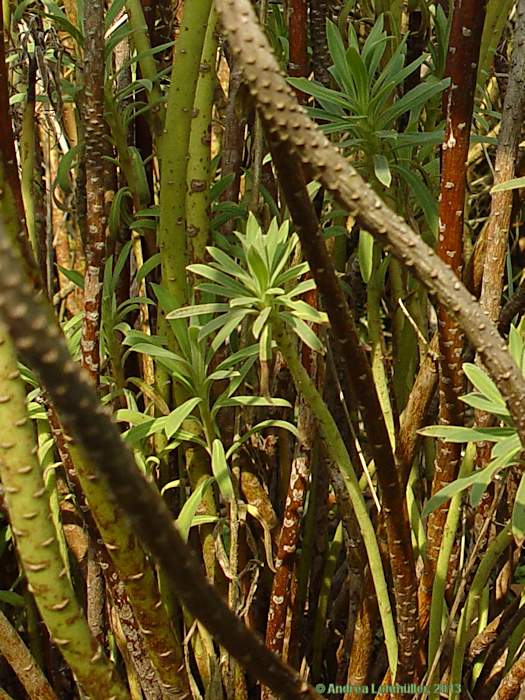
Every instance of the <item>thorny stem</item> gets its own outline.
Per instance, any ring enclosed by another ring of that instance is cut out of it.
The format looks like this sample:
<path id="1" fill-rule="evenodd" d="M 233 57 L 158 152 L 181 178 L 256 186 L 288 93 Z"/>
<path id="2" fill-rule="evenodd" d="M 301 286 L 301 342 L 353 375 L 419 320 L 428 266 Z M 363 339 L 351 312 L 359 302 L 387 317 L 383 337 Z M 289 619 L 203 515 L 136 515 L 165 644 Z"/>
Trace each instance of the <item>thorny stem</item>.
<path id="1" fill-rule="evenodd" d="M 513 47 L 512 59 L 503 109 L 494 170 L 494 186 L 514 177 L 525 102 L 525 0 L 519 0 L 516 9 L 516 21 L 512 43 Z M 499 313 L 504 280 L 504 267 L 513 201 L 513 190 L 493 192 L 487 233 L 480 303 L 493 321 L 497 321 Z"/>
<path id="2" fill-rule="evenodd" d="M 419 640 L 418 636 L 415 569 L 405 500 L 402 494 L 389 436 L 371 373 L 371 369 L 359 339 L 354 321 L 326 248 L 316 215 L 307 193 L 302 171 L 297 165 L 295 155 L 290 153 L 286 144 L 276 144 L 272 149 L 273 157 L 280 181 L 306 257 L 327 311 L 334 336 L 335 346 L 344 363 L 347 377 L 364 419 L 370 441 L 370 449 L 376 464 L 381 466 L 377 473 L 384 504 L 383 513 L 387 533 L 390 561 L 393 575 L 399 640 L 400 639 L 398 680 L 415 677 L 415 652 Z M 347 404 L 352 405 L 351 397 L 346 397 Z"/>
<path id="3" fill-rule="evenodd" d="M 216 0 L 216 5 L 226 34 L 242 68 L 250 90 L 255 96 L 268 129 L 287 144 L 305 164 L 310 164 L 319 179 L 341 204 L 347 208 L 359 224 L 373 235 L 407 267 L 417 275 L 423 283 L 457 318 L 495 383 L 505 398 L 522 442 L 525 447 L 525 380 L 510 356 L 505 345 L 496 328 L 473 297 L 452 272 L 406 223 L 402 218 L 391 211 L 307 116 L 304 109 L 299 106 L 279 67 L 261 30 L 248 0 Z"/>
<path id="4" fill-rule="evenodd" d="M 485 10 L 485 0 L 455 0 L 445 74 L 450 77 L 451 83 L 445 95 L 446 108 L 439 207 L 439 234 L 437 254 L 460 279 L 463 265 L 463 236 L 467 162 L 476 84 L 476 74 Z M 463 425 L 464 405 L 459 398 L 464 391 L 464 377 L 462 368 L 463 334 L 461 327 L 445 304 L 440 303 L 437 310 L 440 358 L 439 401 L 439 423 L 447 425 Z M 427 557 L 419 589 L 420 620 L 423 631 L 427 628 L 431 601 L 431 590 L 448 506 L 444 504 L 429 515 L 427 526 Z M 438 440 L 432 489 L 432 495 L 456 478 L 461 454 L 461 444 Z"/>
<path id="5" fill-rule="evenodd" d="M 135 464 L 133 457 L 123 444 L 117 428 L 100 404 L 93 384 L 71 358 L 64 339 L 52 317 L 52 310 L 41 297 L 36 298 L 4 227 L 0 225 L 0 309 L 18 350 L 35 371 L 61 417 L 65 427 L 83 450 L 90 455 L 90 461 L 105 479 L 114 498 L 130 521 L 142 544 L 156 559 L 186 607 L 253 676 L 286 698 L 320 700 L 318 694 L 303 681 L 298 674 L 279 660 L 228 608 L 222 597 L 203 575 L 198 560 L 182 539 L 174 525 L 171 514 L 155 487 L 146 480 Z M 92 673 L 94 667 L 89 654 L 84 654 Z M 103 696 L 110 698 L 113 693 L 109 692 Z M 22 550 L 23 537 L 18 548 Z"/>
<path id="6" fill-rule="evenodd" d="M 31 700 L 57 700 L 56 696 L 45 676 L 28 649 L 6 616 L 0 611 L 0 650 L 2 655 L 10 665 L 15 672 Z"/>
<path id="7" fill-rule="evenodd" d="M 81 342 L 82 362 L 94 382 L 98 382 L 100 359 L 99 342 L 102 287 L 102 271 L 105 254 L 106 221 L 105 208 L 105 156 L 107 151 L 106 130 L 104 115 L 104 22 L 105 4 L 103 0 L 93 0 L 85 7 L 85 47 L 84 80 L 85 150 L 86 189 L 87 209 L 87 237 L 85 243 L 86 269 L 84 288 L 84 311 Z"/>
<path id="8" fill-rule="evenodd" d="M 49 505 L 41 471 L 35 452 L 33 429 L 27 418 L 24 387 L 19 374 L 15 353 L 5 327 L 1 326 L 0 334 L 0 469 L 11 525 L 30 590 L 33 594 L 43 619 L 52 637 L 84 689 L 94 697 L 101 696 L 123 700 L 129 700 L 128 694 L 100 646 L 91 634 L 65 570 L 58 544 L 56 530 L 51 520 Z M 15 314 L 20 313 L 21 307 L 16 304 Z M 26 283 L 27 289 L 31 291 L 31 285 Z"/>

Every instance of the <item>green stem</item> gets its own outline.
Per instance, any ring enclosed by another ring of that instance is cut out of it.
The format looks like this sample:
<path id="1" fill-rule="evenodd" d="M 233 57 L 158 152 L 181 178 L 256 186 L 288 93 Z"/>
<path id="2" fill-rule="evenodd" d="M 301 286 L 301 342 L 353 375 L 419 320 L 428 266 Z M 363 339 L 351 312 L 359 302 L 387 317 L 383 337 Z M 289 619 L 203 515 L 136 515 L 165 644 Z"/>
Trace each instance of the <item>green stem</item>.
<path id="1" fill-rule="evenodd" d="M 184 656 L 181 643 L 175 634 L 162 603 L 153 566 L 148 560 L 129 523 L 120 509 L 109 496 L 109 488 L 104 478 L 95 476 L 95 471 L 85 453 L 80 449 L 70 446 L 69 450 L 80 485 L 87 499 L 93 516 L 108 552 L 123 583 L 136 619 L 143 634 L 143 638 L 151 661 L 165 690 L 173 693 L 173 697 L 181 698 L 189 696 L 189 686 L 184 667 Z"/>
<path id="2" fill-rule="evenodd" d="M 148 115 L 154 136 L 159 136 L 164 118 L 164 106 L 162 100 L 162 94 L 158 82 L 158 68 L 153 54 L 143 10 L 140 0 L 126 0 L 126 6 L 129 22 L 132 29 L 131 39 L 138 55 L 138 61 L 143 79 L 151 80 L 152 86 L 151 90 L 146 91 L 150 109 Z"/>
<path id="3" fill-rule="evenodd" d="M 161 165 L 160 212 L 158 242 L 160 251 L 163 286 L 172 294 L 178 306 L 182 306 L 187 300 L 188 289 L 186 275 L 188 260 L 186 218 L 187 161 L 195 94 L 205 36 L 211 7 L 211 0 L 191 0 L 185 3 L 184 14 L 176 44 L 170 88 L 168 93 L 165 126 L 159 157 Z"/>
<path id="4" fill-rule="evenodd" d="M 304 397 L 316 418 L 329 457 L 339 468 L 350 497 L 361 532 L 367 553 L 374 583 L 382 622 L 391 673 L 395 678 L 398 650 L 397 639 L 381 557 L 373 526 L 355 473 L 342 438 L 335 422 L 322 398 L 302 364 L 290 332 L 278 318 L 274 317 L 272 321 L 273 335 L 289 369 L 297 389 Z"/>
<path id="5" fill-rule="evenodd" d="M 466 648 L 469 640 L 469 632 L 472 621 L 478 609 L 480 599 L 484 588 L 499 558 L 511 543 L 513 539 L 511 523 L 508 523 L 491 543 L 482 559 L 472 582 L 461 617 L 456 637 L 453 655 L 450 681 L 451 687 L 461 683 L 462 671 Z M 452 689 L 449 694 L 449 700 L 459 700 L 460 693 Z"/>
<path id="6" fill-rule="evenodd" d="M 103 697 L 128 700 L 129 696 L 99 644 L 92 636 L 65 571 L 50 510 L 41 470 L 34 451 L 35 443 L 32 426 L 27 417 L 24 387 L 19 374 L 15 352 L 3 324 L 0 331 L 0 470 L 13 533 L 30 589 L 52 638 L 84 689 L 92 698 Z"/>
<path id="7" fill-rule="evenodd" d="M 340 521 L 328 551 L 323 572 L 323 576 L 316 614 L 313 642 L 313 647 L 314 651 L 312 668 L 313 678 L 316 679 L 320 677 L 322 660 L 322 655 L 324 647 L 326 615 L 328 607 L 328 600 L 332 584 L 337 562 L 343 542 L 343 522 Z"/>
<path id="8" fill-rule="evenodd" d="M 202 262 L 205 256 L 205 249 L 209 242 L 210 226 L 209 208 L 210 202 L 211 156 L 211 132 L 213 103 L 216 80 L 215 65 L 218 41 L 217 36 L 217 17 L 215 9 L 212 7 L 201 60 L 195 99 L 188 154 L 186 207 L 187 211 L 187 229 L 189 240 L 191 263 Z"/>
<path id="9" fill-rule="evenodd" d="M 455 539 L 461 511 L 461 505 L 463 497 L 463 493 L 458 493 L 451 500 L 446 520 L 433 583 L 430 613 L 428 650 L 428 666 L 431 668 L 440 643 L 443 614 L 445 602 L 445 589 L 450 559 Z M 472 470 L 476 452 L 474 444 L 469 442 L 459 473 L 458 478 L 468 475 Z M 430 677 L 429 683 L 433 682 Z"/>

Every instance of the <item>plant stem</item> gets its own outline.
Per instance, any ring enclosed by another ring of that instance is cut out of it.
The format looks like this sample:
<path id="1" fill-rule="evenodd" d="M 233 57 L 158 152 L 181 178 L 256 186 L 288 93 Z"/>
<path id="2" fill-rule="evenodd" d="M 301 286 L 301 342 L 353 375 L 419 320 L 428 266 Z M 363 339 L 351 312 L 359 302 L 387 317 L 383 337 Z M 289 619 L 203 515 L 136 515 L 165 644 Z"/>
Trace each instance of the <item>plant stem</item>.
<path id="1" fill-rule="evenodd" d="M 309 405 L 318 423 L 320 434 L 325 444 L 325 448 L 330 458 L 339 468 L 355 512 L 366 549 L 373 578 L 382 621 L 390 666 L 393 676 L 395 676 L 397 661 L 397 640 L 383 567 L 373 525 L 368 514 L 366 505 L 355 473 L 339 431 L 321 396 L 304 368 L 288 331 L 278 318 L 274 317 L 272 324 L 274 337 L 290 371 L 298 393 L 302 394 Z"/>
<path id="2" fill-rule="evenodd" d="M 106 223 L 105 204 L 105 190 L 107 165 L 105 159 L 107 152 L 106 126 L 104 116 L 104 19 L 105 5 L 104 0 L 93 0 L 86 5 L 84 21 L 85 30 L 84 91 L 85 147 L 84 153 L 86 174 L 87 222 L 87 237 L 85 241 L 86 269 L 84 287 L 84 309 L 81 344 L 82 354 L 82 363 L 94 383 L 98 383 L 100 360 L 99 338 L 102 291 L 102 277 L 105 254 Z"/>
<path id="3" fill-rule="evenodd" d="M 27 417 L 24 388 L 19 373 L 15 354 L 4 325 L 0 329 L 0 393 L 3 400 L 0 404 L 0 469 L 12 529 L 30 589 L 34 596 L 41 615 L 52 637 L 83 687 L 93 698 L 102 696 L 127 700 L 129 696 L 101 648 L 92 636 L 77 601 L 70 581 L 65 573 L 64 564 L 57 544 L 57 534 L 52 522 L 47 495 L 39 465 L 35 455 L 33 429 Z"/>
<path id="4" fill-rule="evenodd" d="M 505 550 L 513 541 L 512 528 L 509 522 L 501 531 L 488 547 L 479 565 L 470 587 L 460 620 L 455 641 L 450 679 L 450 684 L 460 684 L 461 680 L 463 663 L 465 655 L 465 650 L 468 643 L 470 626 L 477 612 L 479 602 L 483 590 L 499 558 Z M 449 694 L 449 700 L 459 700 L 459 693 L 452 690 Z"/>
<path id="5" fill-rule="evenodd" d="M 217 16 L 214 8 L 212 7 L 203 48 L 196 91 L 188 154 L 186 207 L 187 213 L 187 229 L 189 240 L 189 256 L 192 264 L 204 261 L 205 249 L 209 242 L 210 228 L 210 214 L 211 150 L 211 136 L 213 101 L 216 78 L 215 67 L 218 41 L 217 30 Z"/>
<path id="6" fill-rule="evenodd" d="M 450 77 L 451 83 L 444 97 L 446 108 L 445 134 L 442 152 L 441 180 L 439 204 L 439 235 L 437 249 L 438 256 L 461 278 L 463 262 L 463 238 L 466 183 L 466 166 L 474 104 L 476 74 L 475 70 L 465 70 L 465 65 L 474 66 L 478 64 L 486 1 L 468 0 L 462 2 L 455 0 L 445 74 Z M 459 324 L 446 306 L 440 303 L 437 310 L 440 359 L 439 404 L 439 423 L 462 426 L 464 419 L 464 405 L 459 398 L 464 391 L 464 377 L 462 368 L 463 332 Z M 423 630 L 427 628 L 432 598 L 430 594 L 440 547 L 441 537 L 447 514 L 447 505 L 444 504 L 429 515 L 427 526 L 427 557 L 419 589 L 420 622 Z M 461 453 L 461 444 L 438 440 L 432 489 L 433 495 L 457 477 Z"/>
<path id="7" fill-rule="evenodd" d="M 454 544 L 461 511 L 461 506 L 463 494 L 459 493 L 452 498 L 448 510 L 433 582 L 429 624 L 428 643 L 428 656 L 427 665 L 431 667 L 435 658 L 441 637 L 443 613 L 445 602 L 445 593 L 450 557 Z M 458 477 L 466 476 L 472 471 L 475 455 L 475 448 L 472 444 L 468 444 Z"/>
<path id="8" fill-rule="evenodd" d="M 158 241 L 161 256 L 162 284 L 173 296 L 178 306 L 182 306 L 187 300 L 188 291 L 186 275 L 188 256 L 186 217 L 187 177 L 187 158 L 195 95 L 202 53 L 212 0 L 187 0 L 184 7 L 184 15 L 175 47 L 170 87 L 167 98 L 167 107 L 162 144 L 159 154 L 161 167 L 160 210 Z"/>
<path id="9" fill-rule="evenodd" d="M 5 615 L 0 610 L 0 650 L 3 656 L 15 672 L 31 700 L 57 700 L 56 696 L 45 676 L 28 649 Z"/>

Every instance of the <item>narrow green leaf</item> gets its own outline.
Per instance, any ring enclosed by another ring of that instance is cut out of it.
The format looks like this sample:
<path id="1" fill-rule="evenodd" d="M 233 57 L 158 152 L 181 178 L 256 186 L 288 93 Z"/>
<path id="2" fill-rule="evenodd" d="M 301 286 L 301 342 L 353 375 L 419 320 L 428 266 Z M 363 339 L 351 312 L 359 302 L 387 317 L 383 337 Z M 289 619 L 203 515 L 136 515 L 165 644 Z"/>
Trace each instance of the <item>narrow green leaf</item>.
<path id="1" fill-rule="evenodd" d="M 514 178 L 502 183 L 500 183 L 492 187 L 491 194 L 494 193 L 511 190 L 518 189 L 525 187 L 525 177 L 520 177 L 518 178 Z"/>
<path id="2" fill-rule="evenodd" d="M 503 408 L 506 405 L 504 400 L 499 391 L 494 383 L 482 369 L 473 363 L 463 363 L 463 369 L 467 377 L 478 391 L 488 399 L 497 404 L 499 403 Z"/>
<path id="3" fill-rule="evenodd" d="M 228 465 L 223 444 L 220 439 L 214 439 L 212 446 L 212 470 L 217 482 L 220 491 L 223 498 L 226 502 L 231 502 L 234 498 L 234 492 Z"/>
<path id="4" fill-rule="evenodd" d="M 194 409 L 201 401 L 201 399 L 197 397 L 193 397 L 182 404 L 172 411 L 169 415 L 165 417 L 164 429 L 167 437 L 170 439 Z"/>
<path id="5" fill-rule="evenodd" d="M 521 544 L 525 538 L 525 472 L 521 478 L 515 498 L 512 513 L 512 529 L 513 535 L 517 543 Z"/>
<path id="6" fill-rule="evenodd" d="M 195 514 L 199 506 L 206 491 L 215 480 L 215 477 L 209 477 L 198 485 L 185 503 L 176 521 L 176 524 L 183 539 L 187 543 L 190 529 L 194 523 Z"/>

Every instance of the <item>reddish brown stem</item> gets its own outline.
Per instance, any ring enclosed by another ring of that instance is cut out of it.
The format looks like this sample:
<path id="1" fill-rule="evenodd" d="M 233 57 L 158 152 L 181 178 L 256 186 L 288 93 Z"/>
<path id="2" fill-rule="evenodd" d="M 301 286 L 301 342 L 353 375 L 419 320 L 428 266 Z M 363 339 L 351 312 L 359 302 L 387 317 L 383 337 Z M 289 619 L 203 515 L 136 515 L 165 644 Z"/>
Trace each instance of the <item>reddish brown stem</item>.
<path id="1" fill-rule="evenodd" d="M 289 608 L 291 587 L 291 580 L 295 559 L 295 554 L 298 543 L 303 510 L 308 485 L 312 444 L 312 439 L 315 433 L 314 421 L 308 406 L 301 401 L 298 425 L 300 437 L 298 441 L 292 465 L 288 490 L 275 563 L 276 571 L 273 582 L 266 632 L 266 645 L 277 654 L 282 654 L 287 612 Z"/>
<path id="2" fill-rule="evenodd" d="M 289 58 L 288 71 L 291 76 L 298 77 L 306 76 L 308 72 L 307 33 L 307 0 L 290 0 L 289 7 Z M 305 95 L 300 91 L 296 90 L 298 101 L 303 102 Z"/>
<path id="3" fill-rule="evenodd" d="M 398 679 L 413 679 L 416 673 L 419 632 L 417 621 L 417 600 L 415 570 L 406 505 L 401 489 L 399 477 L 383 415 L 372 377 L 369 363 L 359 339 L 353 318 L 326 247 L 316 215 L 308 195 L 302 173 L 295 156 L 284 141 L 278 144 L 273 141 L 272 148 L 273 161 L 306 257 L 327 311 L 334 337 L 336 350 L 345 361 L 345 369 L 365 423 L 370 443 L 370 450 L 376 464 L 380 465 L 377 474 L 383 500 L 383 511 L 388 541 L 390 561 L 393 576 L 399 638 L 399 654 Z"/>
<path id="4" fill-rule="evenodd" d="M 443 146 L 439 214 L 439 239 L 437 249 L 438 256 L 461 278 L 463 259 L 462 253 L 466 180 L 466 164 L 468 153 L 476 83 L 476 72 L 485 12 L 485 0 L 455 0 L 446 68 L 451 83 L 445 95 L 446 115 L 445 140 Z M 439 418 L 441 424 L 463 425 L 464 409 L 459 397 L 464 391 L 464 378 L 462 369 L 463 333 L 458 323 L 440 303 L 438 310 L 440 365 L 439 395 L 440 399 Z M 420 618 L 422 629 L 427 627 L 429 616 L 432 584 L 444 526 L 448 508 L 446 504 L 429 515 L 427 534 L 427 558 L 420 586 Z M 462 445 L 438 441 L 432 492 L 437 492 L 456 477 Z"/>

